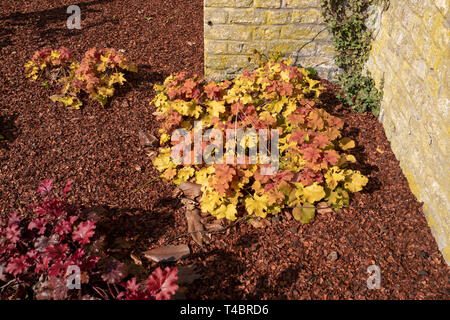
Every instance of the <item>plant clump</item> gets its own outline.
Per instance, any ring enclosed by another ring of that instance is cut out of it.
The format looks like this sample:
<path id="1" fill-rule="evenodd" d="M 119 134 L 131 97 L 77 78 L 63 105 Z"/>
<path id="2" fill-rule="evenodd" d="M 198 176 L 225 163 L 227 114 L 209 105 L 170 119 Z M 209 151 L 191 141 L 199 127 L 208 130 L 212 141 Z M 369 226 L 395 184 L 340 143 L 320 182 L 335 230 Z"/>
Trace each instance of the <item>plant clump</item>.
<path id="1" fill-rule="evenodd" d="M 168 300 L 177 291 L 178 286 L 175 282 L 178 278 L 176 268 L 155 269 L 144 282 L 138 284 L 135 277 L 123 282 L 128 275 L 126 264 L 108 256 L 107 251 L 100 244 L 102 240 L 96 239 L 96 221 L 83 219 L 80 207 L 69 204 L 67 199 L 73 181 L 68 182 L 59 194 L 54 192 L 53 179 L 46 179 L 39 185 L 38 192 L 42 199 L 30 206 L 24 211 L 15 211 L 0 220 L 0 292 L 0 299 L 4 297 L 4 289 L 15 287 L 16 299 L 21 290 L 29 293 L 23 295 L 40 300 L 95 299 L 158 300 Z M 79 284 L 73 276 L 77 271 Z"/>
<path id="2" fill-rule="evenodd" d="M 83 105 L 80 99 L 81 92 L 88 94 L 90 98 L 97 101 L 104 106 L 114 94 L 116 85 L 122 86 L 126 81 L 125 72 L 137 72 L 137 67 L 132 63 L 120 52 L 111 48 L 91 48 L 85 54 L 81 62 L 75 61 L 70 50 L 66 48 L 62 48 L 55 50 L 45 48 L 34 53 L 32 59 L 25 64 L 25 72 L 27 77 L 37 81 L 42 81 L 46 87 L 51 84 L 60 83 L 62 87 L 60 93 L 50 97 L 52 101 L 61 103 L 67 107 L 78 109 Z"/>
<path id="3" fill-rule="evenodd" d="M 268 214 L 276 215 L 284 208 L 292 208 L 294 217 L 305 224 L 314 217 L 316 203 L 326 201 L 330 207 L 338 209 L 348 204 L 349 194 L 362 190 L 369 180 L 358 171 L 350 169 L 346 166 L 357 161 L 348 151 L 356 145 L 351 139 L 342 136 L 343 121 L 318 107 L 318 98 L 322 89 L 319 80 L 312 79 L 308 70 L 290 65 L 290 61 L 272 62 L 251 72 L 247 70 L 234 79 L 221 82 L 206 82 L 197 76 L 188 77 L 186 73 L 179 73 L 168 77 L 162 85 L 155 85 L 156 95 L 152 102 L 156 107 L 158 117 L 161 121 L 159 154 L 153 161 L 154 166 L 162 173 L 161 177 L 177 184 L 191 182 L 201 185 L 202 194 L 200 201 L 202 211 L 219 218 L 234 220 L 241 214 L 265 218 Z M 201 121 L 204 130 L 217 129 L 221 131 L 236 130 L 267 129 L 269 141 L 275 129 L 278 133 L 279 156 L 275 164 L 279 168 L 271 174 L 262 174 L 260 169 L 267 169 L 274 165 L 269 163 L 267 157 L 260 153 L 255 163 L 249 163 L 250 149 L 261 142 L 259 136 L 245 137 L 240 140 L 226 141 L 223 136 L 201 143 L 202 154 L 208 154 L 212 148 L 217 160 L 213 163 L 186 161 L 179 163 L 181 159 L 194 159 L 194 151 L 182 151 L 179 159 L 171 156 L 178 147 L 181 140 L 171 135 L 178 129 L 188 130 L 192 142 L 196 129 L 196 121 Z M 220 154 L 220 149 L 234 141 L 245 150 L 245 163 L 238 163 L 237 157 L 228 151 Z"/>

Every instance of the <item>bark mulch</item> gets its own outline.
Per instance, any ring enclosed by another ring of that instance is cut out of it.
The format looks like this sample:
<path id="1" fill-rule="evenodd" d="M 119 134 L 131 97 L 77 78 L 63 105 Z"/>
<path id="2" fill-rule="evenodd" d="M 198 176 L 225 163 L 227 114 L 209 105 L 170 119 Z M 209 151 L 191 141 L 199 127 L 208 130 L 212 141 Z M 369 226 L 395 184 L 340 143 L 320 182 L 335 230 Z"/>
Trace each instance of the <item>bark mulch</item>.
<path id="1" fill-rule="evenodd" d="M 341 211 L 318 215 L 311 224 L 303 225 L 284 215 L 272 220 L 272 225 L 264 229 L 256 229 L 244 223 L 212 236 L 211 243 L 200 248 L 188 236 L 171 242 L 174 237 L 187 231 L 182 204 L 172 196 L 173 187 L 158 180 L 139 192 L 132 191 L 157 174 L 138 142 L 139 130 L 156 134 L 158 126 L 154 119 L 149 103 L 154 94 L 152 86 L 173 72 L 184 71 L 203 74 L 203 1 L 197 0 L 113 0 L 79 1 L 82 14 L 82 30 L 68 30 L 65 25 L 66 9 L 72 1 L 22 1 L 3 1 L 0 6 L 0 124 L 6 140 L 0 143 L 0 209 L 2 213 L 30 204 L 35 198 L 35 191 L 40 181 L 53 177 L 62 184 L 69 179 L 75 179 L 73 200 L 87 207 L 101 207 L 110 220 L 109 240 L 129 258 L 130 253 L 143 260 L 149 274 L 158 264 L 144 260 L 142 251 L 164 244 L 188 243 L 193 254 L 176 265 L 194 265 L 200 277 L 181 290 L 187 298 L 204 299 L 449 299 L 448 270 L 423 215 L 422 208 L 411 192 L 381 127 L 372 115 L 353 113 L 341 107 L 333 97 L 334 86 L 324 82 L 328 89 L 322 98 L 325 109 L 346 120 L 345 133 L 356 140 L 357 148 L 354 153 L 358 161 L 356 167 L 369 177 L 369 185 L 361 192 L 352 197 L 350 206 Z M 87 101 L 80 111 L 67 110 L 49 100 L 50 91 L 23 78 L 23 64 L 34 51 L 44 46 L 72 48 L 79 56 L 92 46 L 125 49 L 126 55 L 139 64 L 140 71 L 106 108 Z M 373 263 L 381 268 L 381 290 L 369 290 L 366 285 L 368 267 Z"/>

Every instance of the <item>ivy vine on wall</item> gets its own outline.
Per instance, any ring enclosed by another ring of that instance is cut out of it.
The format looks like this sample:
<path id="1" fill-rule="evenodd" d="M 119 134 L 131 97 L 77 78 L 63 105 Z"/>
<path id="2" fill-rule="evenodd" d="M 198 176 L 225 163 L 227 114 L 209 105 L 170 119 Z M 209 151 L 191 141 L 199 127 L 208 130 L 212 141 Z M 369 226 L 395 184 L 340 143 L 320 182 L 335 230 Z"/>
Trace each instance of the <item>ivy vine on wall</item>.
<path id="1" fill-rule="evenodd" d="M 328 25 L 330 32 L 333 36 L 333 44 L 337 53 L 335 57 L 335 63 L 343 71 L 338 76 L 338 81 L 342 89 L 338 96 L 341 101 L 348 106 L 359 112 L 371 111 L 375 115 L 379 114 L 382 97 L 382 83 L 380 90 L 376 88 L 375 82 L 368 71 L 363 69 L 369 57 L 373 33 L 366 23 L 370 15 L 371 6 L 377 5 L 386 10 L 389 4 L 389 0 L 322 0 L 322 12 L 325 21 Z"/>

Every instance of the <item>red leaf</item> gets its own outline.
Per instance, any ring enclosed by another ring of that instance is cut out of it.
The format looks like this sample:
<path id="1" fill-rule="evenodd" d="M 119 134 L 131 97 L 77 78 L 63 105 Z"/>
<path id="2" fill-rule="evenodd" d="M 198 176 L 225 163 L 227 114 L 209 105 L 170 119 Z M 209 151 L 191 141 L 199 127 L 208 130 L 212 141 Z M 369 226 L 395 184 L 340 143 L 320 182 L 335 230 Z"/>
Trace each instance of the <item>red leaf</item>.
<path id="1" fill-rule="evenodd" d="M 10 226 L 14 224 L 19 223 L 21 221 L 21 217 L 17 214 L 17 211 L 13 211 L 13 213 L 12 211 L 8 218 L 8 226 Z"/>
<path id="2" fill-rule="evenodd" d="M 64 266 L 60 261 L 56 261 L 58 262 L 54 263 L 50 268 L 49 267 L 47 272 L 49 276 L 54 277 L 60 276 L 64 267 Z"/>
<path id="3" fill-rule="evenodd" d="M 279 84 L 279 93 L 280 95 L 291 96 L 293 92 L 293 86 L 292 84 L 288 82 L 281 81 L 280 80 L 281 84 Z"/>
<path id="4" fill-rule="evenodd" d="M 54 179 L 47 179 L 43 181 L 38 188 L 38 192 L 42 195 L 48 194 L 51 190 L 53 185 Z"/>
<path id="5" fill-rule="evenodd" d="M 147 278 L 148 289 L 153 296 L 155 296 L 156 300 L 169 300 L 171 296 L 175 293 L 178 288 L 178 284 L 173 283 L 179 279 L 177 275 L 178 271 L 176 268 L 172 268 L 167 267 L 164 271 L 159 267 Z"/>
<path id="6" fill-rule="evenodd" d="M 11 258 L 6 268 L 6 272 L 7 272 L 15 276 L 19 274 L 23 273 L 27 270 L 28 266 L 26 262 L 26 256 L 21 256 L 17 258 Z"/>
<path id="7" fill-rule="evenodd" d="M 132 278 L 131 280 L 127 281 L 126 285 L 126 289 L 131 292 L 133 293 L 138 291 L 139 289 L 139 284 L 136 283 L 136 278 Z"/>
<path id="8" fill-rule="evenodd" d="M 300 129 L 299 129 L 295 131 L 290 135 L 289 142 L 298 142 L 296 143 L 302 145 L 305 141 L 306 132 L 304 130 Z"/>
<path id="9" fill-rule="evenodd" d="M 48 267 L 51 260 L 51 258 L 47 256 L 45 256 L 42 260 L 42 262 L 36 264 L 35 272 L 37 273 L 41 273 L 42 271 L 47 270 Z"/>
<path id="10" fill-rule="evenodd" d="M 309 169 L 305 169 L 301 171 L 303 172 L 296 173 L 291 181 L 292 182 L 296 183 L 297 182 L 301 182 L 303 186 L 307 186 L 313 183 L 314 182 L 322 183 L 323 182 L 323 178 L 322 174 L 318 173 L 315 172 Z"/>
<path id="11" fill-rule="evenodd" d="M 330 140 L 328 136 L 319 132 L 315 134 L 313 139 L 312 144 L 318 147 L 318 148 L 324 148 L 328 145 L 330 144 Z"/>
<path id="12" fill-rule="evenodd" d="M 236 171 L 232 166 L 225 164 L 216 164 L 214 166 L 215 168 L 215 172 L 217 180 L 216 179 L 215 189 L 220 193 L 218 194 L 222 194 L 226 193 L 226 192 L 229 187 L 229 183 L 233 180 L 234 175 L 236 175 Z"/>
<path id="13" fill-rule="evenodd" d="M 38 234 L 42 234 L 45 232 L 47 223 L 45 219 L 41 218 L 40 219 L 36 219 L 29 223 L 28 228 L 30 230 L 34 229 L 34 228 L 38 229 Z"/>
<path id="14" fill-rule="evenodd" d="M 9 240 L 14 244 L 19 241 L 20 233 L 20 231 L 17 224 L 13 224 L 15 225 L 9 226 L 6 229 L 6 236 L 7 240 Z"/>
<path id="15" fill-rule="evenodd" d="M 69 246 L 66 244 L 54 244 L 56 245 L 51 245 L 46 248 L 45 251 L 47 254 L 48 252 L 48 256 L 53 259 L 64 259 L 66 256 L 66 254 L 69 250 Z"/>
<path id="16" fill-rule="evenodd" d="M 94 235 L 95 231 L 95 222 L 91 221 L 88 220 L 79 224 L 77 228 L 73 233 L 72 237 L 74 241 L 78 241 L 81 244 L 85 244 L 90 242 L 90 238 Z"/>
<path id="17" fill-rule="evenodd" d="M 72 230 L 73 223 L 79 218 L 75 216 L 71 216 L 68 221 L 66 220 L 60 220 L 55 227 L 55 232 L 60 235 L 62 236 L 63 235 L 71 232 Z"/>
<path id="18" fill-rule="evenodd" d="M 67 193 L 71 191 L 71 185 L 72 185 L 74 181 L 72 180 L 68 180 L 66 184 L 62 191 L 62 196 L 65 197 L 67 196 Z"/>
<path id="19" fill-rule="evenodd" d="M 127 276 L 127 268 L 125 264 L 114 259 L 112 259 L 105 265 L 106 273 L 102 274 L 101 278 L 108 283 L 113 284 L 120 282 L 123 279 Z"/>
<path id="20" fill-rule="evenodd" d="M 207 84 L 204 88 L 204 90 L 206 94 L 209 99 L 214 99 L 212 98 L 220 99 L 220 93 L 221 87 L 216 84 L 215 82 L 211 81 L 211 82 Z"/>

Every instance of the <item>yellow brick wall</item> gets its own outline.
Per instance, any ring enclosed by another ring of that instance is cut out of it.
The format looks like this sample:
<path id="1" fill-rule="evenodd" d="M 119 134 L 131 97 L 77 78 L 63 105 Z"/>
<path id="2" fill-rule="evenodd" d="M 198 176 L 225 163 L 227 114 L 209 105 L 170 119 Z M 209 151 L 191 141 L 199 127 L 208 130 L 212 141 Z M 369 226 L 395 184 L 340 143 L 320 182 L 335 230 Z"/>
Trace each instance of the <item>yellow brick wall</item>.
<path id="1" fill-rule="evenodd" d="M 398 159 L 413 192 L 420 201 L 424 202 L 424 211 L 428 222 L 447 263 L 450 263 L 450 138 L 449 69 L 449 55 L 450 21 L 448 11 L 450 0 L 391 0 L 388 10 L 382 13 L 380 21 L 380 28 L 375 31 L 376 37 L 373 43 L 372 51 L 367 65 L 378 85 L 384 77 L 384 99 L 382 105 L 381 119 L 393 151 Z"/>
<path id="2" fill-rule="evenodd" d="M 205 75 L 211 79 L 220 79 L 232 77 L 244 69 L 254 67 L 249 61 L 253 49 L 266 54 L 270 52 L 279 51 L 284 55 L 293 57 L 297 64 L 307 67 L 315 67 L 324 78 L 332 78 L 337 70 L 333 61 L 334 50 L 327 30 L 320 33 L 315 40 L 305 46 L 298 55 L 296 53 L 299 49 L 326 27 L 321 16 L 320 5 L 320 0 L 204 0 L 204 33 L 205 55 Z"/>

